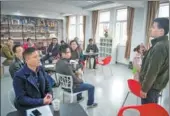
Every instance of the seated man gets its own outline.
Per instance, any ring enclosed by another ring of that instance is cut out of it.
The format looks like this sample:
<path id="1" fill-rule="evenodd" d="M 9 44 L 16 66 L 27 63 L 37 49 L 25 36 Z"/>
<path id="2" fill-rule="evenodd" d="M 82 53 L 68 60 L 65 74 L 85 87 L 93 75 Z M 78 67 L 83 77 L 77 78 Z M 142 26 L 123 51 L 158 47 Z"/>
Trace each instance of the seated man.
<path id="1" fill-rule="evenodd" d="M 15 107 L 20 111 L 21 111 L 23 114 L 25 110 L 36 107 L 50 104 L 52 101 L 52 90 L 47 79 L 48 77 L 47 73 L 44 70 L 40 65 L 40 58 L 38 52 L 34 49 L 36 48 L 29 47 L 31 48 L 28 48 L 24 51 L 23 56 L 26 64 L 25 64 L 23 68 L 22 68 L 17 72 L 16 73 L 13 79 L 13 85 L 16 97 L 15 103 Z"/>
<path id="2" fill-rule="evenodd" d="M 62 45 L 61 48 L 61 57 L 62 57 L 56 64 L 56 72 L 61 74 L 68 75 L 72 76 L 73 80 L 74 92 L 78 92 L 86 90 L 88 90 L 88 100 L 87 104 L 89 108 L 94 107 L 98 106 L 97 105 L 97 103 L 94 103 L 94 90 L 95 90 L 94 86 L 86 83 L 83 83 L 82 79 L 81 79 L 75 75 L 75 73 L 73 71 L 72 67 L 69 63 L 69 59 L 71 58 L 71 51 L 69 47 L 69 45 Z M 77 99 L 78 101 L 82 100 L 82 94 L 78 94 L 80 95 L 77 95 Z"/>
<path id="3" fill-rule="evenodd" d="M 24 50 L 22 46 L 20 45 L 14 45 L 13 50 L 13 52 L 15 55 L 13 63 L 10 65 L 9 70 L 11 76 L 13 79 L 15 72 L 16 72 L 24 66 L 23 55 L 22 55 Z"/>
<path id="4" fill-rule="evenodd" d="M 13 46 L 13 41 L 10 37 L 7 41 L 7 42 L 2 48 L 2 52 L 3 56 L 7 59 L 3 62 L 3 65 L 7 66 L 13 61 L 14 55 L 12 50 Z"/>
<path id="5" fill-rule="evenodd" d="M 58 43 L 58 42 L 57 38 L 52 38 L 52 41 L 47 50 L 47 52 L 46 56 L 44 56 L 41 60 L 43 65 L 47 59 L 49 62 L 49 63 L 53 63 L 52 62 L 55 56 L 56 57 L 59 55 L 60 47 Z"/>
<path id="6" fill-rule="evenodd" d="M 93 43 L 93 39 L 91 39 L 93 38 L 89 39 L 89 43 L 87 47 L 86 52 L 89 53 L 90 52 L 95 53 L 99 52 L 97 45 Z M 95 56 L 91 57 L 94 59 L 94 63 L 93 67 L 95 70 L 96 66 L 96 61 L 95 63 L 96 59 L 95 61 Z"/>

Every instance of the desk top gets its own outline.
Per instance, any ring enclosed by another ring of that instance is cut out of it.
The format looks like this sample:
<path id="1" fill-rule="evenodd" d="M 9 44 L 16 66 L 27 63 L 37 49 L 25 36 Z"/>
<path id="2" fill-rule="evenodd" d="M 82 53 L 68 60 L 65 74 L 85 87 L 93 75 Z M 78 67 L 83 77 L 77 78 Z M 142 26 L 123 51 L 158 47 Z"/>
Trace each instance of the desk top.
<path id="1" fill-rule="evenodd" d="M 94 55 L 98 55 L 100 53 L 90 53 L 84 52 L 83 55 L 93 56 Z"/>
<path id="2" fill-rule="evenodd" d="M 68 104 L 61 104 L 60 109 L 60 111 L 58 112 L 53 110 L 52 106 L 50 106 L 52 113 L 53 111 L 53 116 L 89 116 L 87 114 L 81 106 L 80 104 L 76 103 L 72 103 Z M 19 111 L 14 111 L 9 113 L 8 112 L 7 116 L 24 116 L 22 115 L 21 115 Z"/>

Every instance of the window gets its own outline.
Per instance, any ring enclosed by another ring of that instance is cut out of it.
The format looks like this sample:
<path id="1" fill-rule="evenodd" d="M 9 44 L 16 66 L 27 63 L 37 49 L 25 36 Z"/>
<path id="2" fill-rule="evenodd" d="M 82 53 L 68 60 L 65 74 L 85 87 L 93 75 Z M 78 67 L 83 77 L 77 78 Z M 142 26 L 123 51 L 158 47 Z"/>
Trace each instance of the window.
<path id="1" fill-rule="evenodd" d="M 158 17 L 169 17 L 169 3 L 162 3 L 164 4 L 160 4 L 159 12 Z"/>
<path id="2" fill-rule="evenodd" d="M 76 36 L 76 16 L 71 16 L 70 19 L 69 26 L 70 24 L 69 29 L 69 39 L 71 40 L 75 38 Z"/>
<path id="3" fill-rule="evenodd" d="M 83 42 L 84 35 L 83 30 L 83 16 L 79 16 L 79 20 L 78 29 L 78 33 L 77 37 L 78 37 L 80 42 Z"/>
<path id="4" fill-rule="evenodd" d="M 108 11 L 104 11 L 106 12 L 101 12 L 99 15 L 99 37 L 104 37 L 104 31 L 107 30 L 108 31 L 109 30 L 110 16 L 110 12 Z"/>
<path id="5" fill-rule="evenodd" d="M 83 16 L 71 16 L 69 22 L 69 40 L 73 40 L 76 36 L 77 37 L 80 39 L 78 41 L 80 45 L 83 45 L 83 40 L 84 36 L 83 29 Z"/>
<path id="6" fill-rule="evenodd" d="M 116 28 L 115 35 L 117 41 L 118 39 L 118 43 L 119 43 L 123 45 L 125 45 L 127 40 L 127 9 L 119 9 L 121 10 L 117 10 L 116 13 L 117 17 L 116 15 Z"/>

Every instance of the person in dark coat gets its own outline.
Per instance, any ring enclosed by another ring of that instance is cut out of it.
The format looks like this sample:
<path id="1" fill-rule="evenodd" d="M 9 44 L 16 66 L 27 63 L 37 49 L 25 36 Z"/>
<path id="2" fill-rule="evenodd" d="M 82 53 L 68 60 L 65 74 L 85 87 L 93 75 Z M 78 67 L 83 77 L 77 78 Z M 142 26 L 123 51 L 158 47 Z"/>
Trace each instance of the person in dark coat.
<path id="1" fill-rule="evenodd" d="M 45 72 L 44 68 L 40 66 L 40 58 L 37 50 L 36 49 L 31 47 L 32 48 L 28 48 L 24 51 L 23 55 L 26 65 L 25 63 L 24 67 L 19 70 L 14 76 L 13 81 L 13 85 L 16 97 L 15 101 L 15 105 L 16 109 L 22 113 L 25 113 L 26 110 L 29 109 L 45 105 L 47 105 L 51 104 L 53 98 L 52 97 L 52 90 L 47 79 L 49 75 Z"/>
<path id="2" fill-rule="evenodd" d="M 69 47 L 69 45 L 62 45 L 61 48 L 61 55 L 62 53 L 61 57 L 62 57 L 56 64 L 56 72 L 64 75 L 68 75 L 72 76 L 73 80 L 73 84 L 74 92 L 80 92 L 86 90 L 88 91 L 88 100 L 87 104 L 88 108 L 92 108 L 97 106 L 97 103 L 94 102 L 94 98 L 95 88 L 93 85 L 87 83 L 83 83 L 83 80 L 77 76 L 76 75 L 74 71 L 72 70 L 74 70 L 71 65 L 70 63 L 69 65 L 69 61 L 71 57 L 71 51 Z M 82 95 L 81 93 L 77 95 L 77 101 L 83 100 L 82 99 Z"/>
<path id="3" fill-rule="evenodd" d="M 52 64 L 53 59 L 59 55 L 60 49 L 60 45 L 58 43 L 58 39 L 56 38 L 52 38 L 52 42 L 51 43 L 47 49 L 47 53 L 46 56 L 44 56 L 41 60 L 42 64 L 44 64 L 46 60 L 48 60 L 50 64 L 51 62 Z"/>
<path id="4" fill-rule="evenodd" d="M 14 45 L 13 49 L 13 53 L 15 54 L 14 60 L 10 66 L 9 69 L 10 74 L 13 79 L 15 73 L 16 72 L 24 66 L 23 56 L 23 52 L 24 50 L 22 46 L 20 45 Z"/>
<path id="5" fill-rule="evenodd" d="M 93 38 L 89 39 L 89 43 L 86 50 L 87 53 L 91 53 L 89 52 L 95 53 L 99 52 L 99 50 L 96 44 L 93 43 L 93 39 L 91 39 Z M 96 69 L 96 56 L 91 56 L 93 57 L 89 57 L 94 59 L 93 69 Z M 87 55 L 85 59 L 89 58 L 87 57 Z"/>
<path id="6" fill-rule="evenodd" d="M 139 76 L 139 80 L 141 85 L 142 85 L 142 88 L 140 92 L 141 96 L 141 103 L 143 104 L 154 103 L 158 103 L 158 100 L 160 95 L 159 93 L 167 86 L 169 79 L 169 38 L 167 35 L 169 31 L 169 19 L 167 18 L 157 18 L 153 21 L 153 25 L 151 31 L 151 35 L 154 39 L 151 40 L 152 46 L 145 54 L 143 59 L 141 68 Z"/>

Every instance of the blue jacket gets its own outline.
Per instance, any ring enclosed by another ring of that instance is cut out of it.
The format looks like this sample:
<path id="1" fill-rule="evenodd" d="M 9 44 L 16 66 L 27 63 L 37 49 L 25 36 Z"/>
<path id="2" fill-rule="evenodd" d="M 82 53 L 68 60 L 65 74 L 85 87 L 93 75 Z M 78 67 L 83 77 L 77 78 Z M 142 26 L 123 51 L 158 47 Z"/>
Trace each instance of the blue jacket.
<path id="1" fill-rule="evenodd" d="M 16 97 L 16 100 L 15 105 L 18 110 L 23 110 L 21 111 L 28 109 L 40 106 L 44 105 L 43 104 L 43 99 L 47 93 L 48 93 L 52 94 L 52 90 L 47 79 L 48 77 L 48 76 L 43 67 L 40 66 L 38 69 L 37 73 L 39 80 L 39 89 L 35 81 L 35 72 L 34 72 L 27 67 L 27 65 L 23 65 L 25 66 L 22 68 L 17 72 L 16 72 L 13 80 L 13 84 Z"/>

